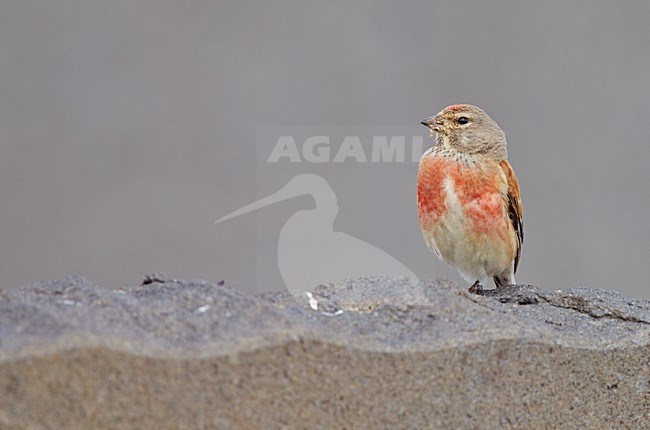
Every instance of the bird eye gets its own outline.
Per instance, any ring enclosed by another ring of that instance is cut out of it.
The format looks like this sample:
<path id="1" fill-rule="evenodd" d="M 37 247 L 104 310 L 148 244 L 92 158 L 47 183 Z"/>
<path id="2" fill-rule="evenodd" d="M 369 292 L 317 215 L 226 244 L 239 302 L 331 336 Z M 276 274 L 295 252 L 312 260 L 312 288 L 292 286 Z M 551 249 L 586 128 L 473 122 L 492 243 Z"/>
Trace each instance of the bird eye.
<path id="1" fill-rule="evenodd" d="M 462 116 L 458 118 L 457 121 L 460 124 L 467 124 L 469 121 L 470 120 L 466 117 Z"/>

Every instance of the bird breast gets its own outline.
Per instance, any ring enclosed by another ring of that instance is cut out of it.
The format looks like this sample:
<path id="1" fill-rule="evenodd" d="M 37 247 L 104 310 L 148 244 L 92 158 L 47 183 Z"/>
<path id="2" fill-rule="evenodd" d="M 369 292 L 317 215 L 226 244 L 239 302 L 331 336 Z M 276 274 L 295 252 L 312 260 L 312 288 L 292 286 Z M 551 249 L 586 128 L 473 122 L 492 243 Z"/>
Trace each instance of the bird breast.
<path id="1" fill-rule="evenodd" d="M 469 248 L 484 248 L 481 244 L 501 242 L 509 249 L 512 235 L 507 209 L 507 181 L 497 163 L 486 162 L 469 164 L 452 158 L 430 155 L 422 157 L 418 175 L 418 191 L 417 196 L 420 225 L 428 245 L 445 260 L 452 262 L 459 251 L 465 251 Z"/>

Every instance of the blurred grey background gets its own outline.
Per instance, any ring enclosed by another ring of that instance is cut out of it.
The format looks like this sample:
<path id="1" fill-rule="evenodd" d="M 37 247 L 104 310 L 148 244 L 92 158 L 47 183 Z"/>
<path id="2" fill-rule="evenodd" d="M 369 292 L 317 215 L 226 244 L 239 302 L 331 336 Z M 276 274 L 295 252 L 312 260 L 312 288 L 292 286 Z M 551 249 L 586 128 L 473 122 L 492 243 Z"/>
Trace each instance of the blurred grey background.
<path id="1" fill-rule="evenodd" d="M 441 275 L 460 280 L 455 272 L 434 260 L 421 239 L 415 208 L 416 163 L 345 166 L 299 163 L 288 177 L 265 176 L 264 160 L 270 150 L 257 133 L 261 126 L 333 125 L 355 131 L 357 127 L 412 125 L 454 102 L 479 104 L 504 128 L 524 199 L 526 239 L 517 281 L 552 288 L 584 286 L 618 290 L 633 296 L 650 298 L 650 169 L 650 3 L 646 1 L 538 2 L 422 1 L 292 2 L 7 0 L 0 3 L 0 288 L 6 288 L 80 273 L 108 288 L 138 282 L 145 273 L 160 272 L 179 278 L 221 280 L 248 292 L 281 288 L 282 282 L 273 254 L 281 228 L 293 213 L 315 206 L 310 197 L 298 197 L 215 226 L 215 220 L 282 187 L 297 172 L 314 172 L 326 179 L 338 195 L 339 211 L 334 227 L 385 250 L 424 278 Z"/>

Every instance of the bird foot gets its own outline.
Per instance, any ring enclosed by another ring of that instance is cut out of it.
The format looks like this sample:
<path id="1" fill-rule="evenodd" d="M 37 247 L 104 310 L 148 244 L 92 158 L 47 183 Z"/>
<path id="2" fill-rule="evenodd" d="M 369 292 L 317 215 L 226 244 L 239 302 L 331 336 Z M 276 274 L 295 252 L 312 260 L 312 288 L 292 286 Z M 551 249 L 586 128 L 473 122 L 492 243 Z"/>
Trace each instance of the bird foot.
<path id="1" fill-rule="evenodd" d="M 479 295 L 482 295 L 484 290 L 483 289 L 478 280 L 467 290 L 471 293 Z"/>

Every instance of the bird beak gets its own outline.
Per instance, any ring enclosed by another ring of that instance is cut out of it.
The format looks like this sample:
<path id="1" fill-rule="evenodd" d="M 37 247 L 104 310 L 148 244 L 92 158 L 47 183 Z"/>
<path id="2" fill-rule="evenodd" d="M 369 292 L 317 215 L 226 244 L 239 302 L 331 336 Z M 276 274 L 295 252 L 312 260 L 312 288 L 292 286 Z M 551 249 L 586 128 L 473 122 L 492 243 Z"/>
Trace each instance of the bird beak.
<path id="1" fill-rule="evenodd" d="M 446 130 L 443 126 L 443 122 L 441 117 L 438 115 L 436 115 L 425 119 L 420 123 L 430 129 L 430 137 L 432 137 L 435 132 L 446 134 Z"/>

